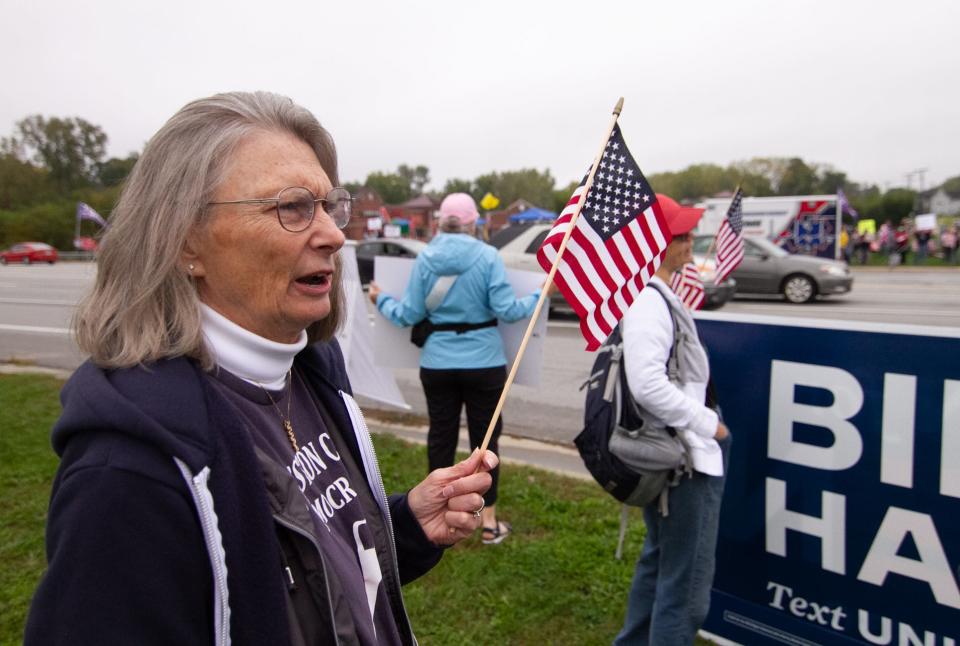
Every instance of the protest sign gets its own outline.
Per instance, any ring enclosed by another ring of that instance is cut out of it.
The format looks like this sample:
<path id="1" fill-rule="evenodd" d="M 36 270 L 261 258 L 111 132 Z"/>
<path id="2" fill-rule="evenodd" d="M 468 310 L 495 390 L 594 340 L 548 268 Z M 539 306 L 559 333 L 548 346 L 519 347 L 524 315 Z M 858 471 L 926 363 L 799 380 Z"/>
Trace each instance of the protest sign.
<path id="1" fill-rule="evenodd" d="M 698 330 L 710 352 L 712 371 L 723 413 L 734 438 L 721 515 L 717 568 L 706 632 L 743 644 L 960 644 L 960 594 L 956 576 L 960 557 L 960 367 L 956 360 L 960 329 L 828 321 L 788 322 L 784 318 L 698 313 Z"/>
<path id="2" fill-rule="evenodd" d="M 415 368 L 419 366 L 420 349 L 410 342 L 410 328 L 398 328 L 378 314 L 375 318 L 374 349 L 378 365 L 394 368 Z M 413 267 L 414 259 L 377 256 L 374 261 L 374 280 L 384 293 L 402 299 Z M 536 323 L 515 379 L 516 383 L 539 387 L 544 341 L 547 329 L 547 308 L 543 308 Z M 508 366 L 512 365 L 527 326 L 529 318 L 512 323 L 499 322 L 498 329 L 502 337 Z M 507 269 L 507 279 L 517 296 L 527 295 L 540 287 L 544 279 L 543 273 Z"/>

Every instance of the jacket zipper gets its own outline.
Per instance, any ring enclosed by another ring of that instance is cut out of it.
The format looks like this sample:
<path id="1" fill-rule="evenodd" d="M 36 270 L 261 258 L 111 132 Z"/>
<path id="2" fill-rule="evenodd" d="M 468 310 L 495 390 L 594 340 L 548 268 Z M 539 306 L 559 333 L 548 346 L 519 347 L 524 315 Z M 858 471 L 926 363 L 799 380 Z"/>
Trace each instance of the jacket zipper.
<path id="1" fill-rule="evenodd" d="M 209 467 L 205 467 L 196 477 L 202 479 L 202 484 L 197 481 L 188 466 L 177 458 L 173 458 L 186 481 L 195 505 L 201 524 L 214 578 L 215 590 L 219 591 L 219 596 L 215 600 L 215 615 L 220 614 L 219 630 L 215 636 L 217 645 L 228 646 L 231 642 L 229 634 L 230 613 L 226 577 L 225 555 L 223 551 L 222 540 L 212 507 L 208 506 L 207 500 L 204 496 L 205 491 L 209 496 L 209 490 L 206 486 L 206 478 L 209 474 Z"/>
<path id="2" fill-rule="evenodd" d="M 375 494 L 379 494 L 379 503 L 385 519 L 389 537 L 389 548 L 391 552 L 393 570 L 396 582 L 399 586 L 400 576 L 394 534 L 388 501 L 371 436 L 361 411 L 353 398 L 343 391 L 339 390 L 341 397 L 347 405 L 349 416 L 357 432 L 358 440 L 362 441 L 364 445 L 361 449 L 365 470 L 372 470 L 373 474 L 367 473 L 368 483 L 373 475 L 376 482 L 370 482 Z M 401 608 L 405 617 L 411 640 L 414 645 L 418 644 L 412 628 L 412 624 L 403 601 L 401 591 Z"/>
<path id="3" fill-rule="evenodd" d="M 312 535 L 302 529 L 297 525 L 289 521 L 277 514 L 272 514 L 275 522 L 305 538 L 313 545 L 317 552 L 324 570 L 324 574 L 323 578 L 326 592 L 326 597 L 331 619 L 331 626 L 333 630 L 334 644 L 340 644 L 335 623 L 335 615 L 332 601 L 332 597 L 327 574 L 329 570 L 321 548 Z"/>

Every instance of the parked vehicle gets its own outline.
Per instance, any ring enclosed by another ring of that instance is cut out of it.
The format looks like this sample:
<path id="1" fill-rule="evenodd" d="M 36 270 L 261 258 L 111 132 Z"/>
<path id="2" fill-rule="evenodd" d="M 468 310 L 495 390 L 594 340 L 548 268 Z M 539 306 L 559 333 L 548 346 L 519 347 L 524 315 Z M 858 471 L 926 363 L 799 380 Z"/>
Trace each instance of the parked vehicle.
<path id="1" fill-rule="evenodd" d="M 415 258 L 427 244 L 418 240 L 402 238 L 390 238 L 388 239 L 373 239 L 357 241 L 356 246 L 356 253 L 361 285 L 366 286 L 373 280 L 374 266 L 374 257 L 379 256 L 386 256 Z"/>
<path id="2" fill-rule="evenodd" d="M 510 226 L 496 233 L 489 242 L 498 249 L 507 267 L 531 271 L 543 271 L 536 259 L 536 253 L 552 227 L 552 222 L 522 226 Z M 731 279 L 719 285 L 714 283 L 709 271 L 703 277 L 705 295 L 703 309 L 717 309 L 732 298 L 737 289 L 736 281 Z M 571 310 L 561 294 L 557 293 L 552 297 L 551 308 L 561 311 Z"/>
<path id="3" fill-rule="evenodd" d="M 40 242 L 26 242 L 16 244 L 4 251 L 0 252 L 0 263 L 4 264 L 13 263 L 32 264 L 30 263 L 45 262 L 52 264 L 58 260 L 58 252 L 55 248 L 48 244 Z"/>
<path id="4" fill-rule="evenodd" d="M 732 277 L 737 281 L 737 296 L 748 294 L 782 294 L 787 301 L 794 303 L 806 303 L 812 301 L 818 296 L 847 293 L 852 289 L 853 277 L 845 262 L 810 256 L 790 254 L 766 239 L 746 237 L 744 241 L 744 259 L 732 273 Z M 694 243 L 694 256 L 702 259 L 709 249 L 714 235 L 695 236 Z M 713 253 L 706 264 L 708 270 L 713 270 L 715 258 Z"/>

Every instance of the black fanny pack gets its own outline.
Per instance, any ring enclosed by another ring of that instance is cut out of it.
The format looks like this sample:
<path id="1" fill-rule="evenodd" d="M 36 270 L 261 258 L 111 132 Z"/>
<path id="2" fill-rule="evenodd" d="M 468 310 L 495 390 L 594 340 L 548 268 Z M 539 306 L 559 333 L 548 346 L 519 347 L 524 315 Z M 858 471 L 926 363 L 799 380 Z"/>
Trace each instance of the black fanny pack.
<path id="1" fill-rule="evenodd" d="M 468 331 L 476 330 L 491 327 L 496 327 L 498 322 L 497 319 L 493 319 L 479 323 L 446 323 L 434 324 L 427 318 L 425 318 L 418 323 L 412 326 L 410 339 L 412 343 L 418 347 L 423 347 L 428 338 L 433 332 L 446 331 L 452 331 L 458 334 L 462 334 Z"/>

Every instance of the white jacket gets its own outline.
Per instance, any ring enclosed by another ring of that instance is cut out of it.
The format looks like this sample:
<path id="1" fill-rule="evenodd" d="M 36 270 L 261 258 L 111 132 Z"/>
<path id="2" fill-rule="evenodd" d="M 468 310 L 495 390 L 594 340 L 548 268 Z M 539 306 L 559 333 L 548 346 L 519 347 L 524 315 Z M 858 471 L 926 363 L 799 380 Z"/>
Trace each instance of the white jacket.
<path id="1" fill-rule="evenodd" d="M 670 301 L 682 335 L 679 347 L 679 384 L 670 383 L 667 372 L 667 363 L 674 340 L 674 325 L 665 298 L 653 286 L 642 290 L 623 319 L 624 363 L 628 384 L 632 395 L 642 408 L 664 426 L 672 427 L 682 434 L 690 446 L 694 469 L 708 475 L 723 476 L 722 450 L 714 439 L 719 421 L 717 413 L 704 404 L 709 375 L 709 367 L 705 351 L 700 343 L 692 317 L 666 283 L 655 275 L 650 282 L 656 282 Z"/>

